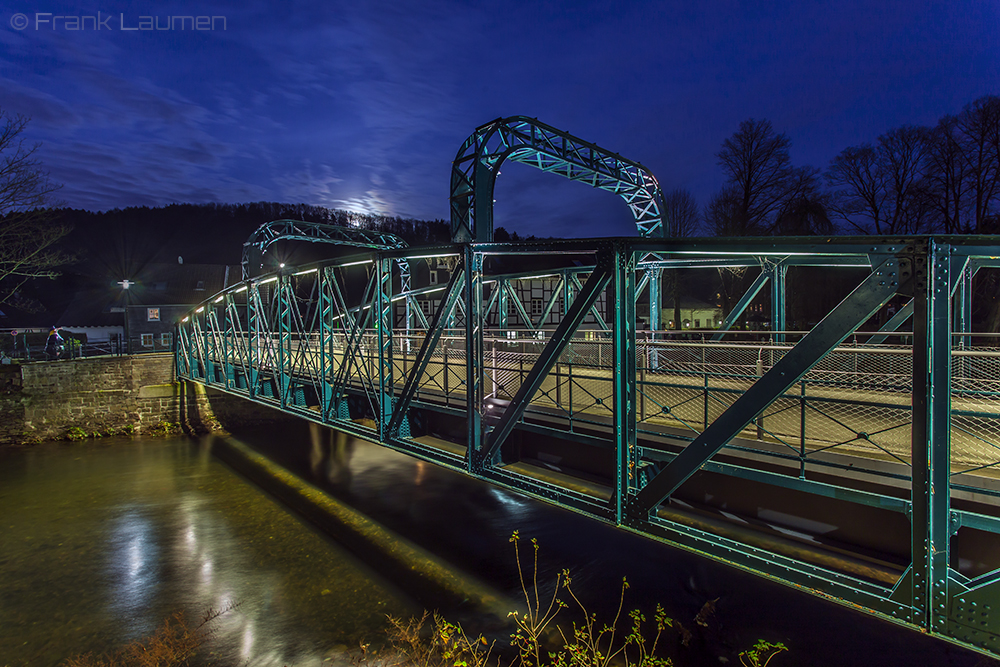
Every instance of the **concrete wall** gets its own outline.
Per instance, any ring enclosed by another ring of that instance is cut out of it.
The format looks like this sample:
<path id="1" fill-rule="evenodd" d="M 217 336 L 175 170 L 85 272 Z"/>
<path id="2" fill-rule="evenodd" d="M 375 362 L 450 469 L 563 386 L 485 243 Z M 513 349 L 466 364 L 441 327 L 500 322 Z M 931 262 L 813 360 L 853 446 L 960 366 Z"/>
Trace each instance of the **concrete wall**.
<path id="1" fill-rule="evenodd" d="M 106 357 L 0 366 L 0 445 L 20 444 L 66 438 L 72 429 L 79 429 L 88 434 L 162 433 L 183 430 L 193 433 L 202 433 L 221 430 L 226 422 L 268 422 L 283 419 L 280 413 L 219 392 L 206 392 L 202 386 L 176 381 L 172 354 L 148 354 L 129 357 Z"/>

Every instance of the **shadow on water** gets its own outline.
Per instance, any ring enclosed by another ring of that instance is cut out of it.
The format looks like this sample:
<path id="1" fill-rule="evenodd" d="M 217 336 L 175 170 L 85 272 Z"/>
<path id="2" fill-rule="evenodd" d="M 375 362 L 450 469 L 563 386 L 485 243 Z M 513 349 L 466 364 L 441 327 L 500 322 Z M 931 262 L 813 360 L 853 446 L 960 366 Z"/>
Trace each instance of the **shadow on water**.
<path id="1" fill-rule="evenodd" d="M 413 602 L 365 565 L 289 513 L 213 458 L 202 444 L 183 439 L 146 441 L 125 439 L 73 444 L 58 443 L 17 450 L 0 450 L 0 665 L 43 667 L 84 651 L 102 652 L 150 634 L 172 613 L 183 609 L 188 619 L 199 619 L 207 610 L 239 605 L 212 623 L 213 635 L 200 657 L 217 665 L 317 665 L 364 640 L 380 639 L 386 614 L 407 615 L 418 611 Z"/>
<path id="2" fill-rule="evenodd" d="M 618 602 L 622 576 L 629 578 L 626 608 L 639 608 L 650 615 L 658 602 L 695 634 L 690 647 L 672 650 L 677 665 L 740 664 L 737 654 L 761 638 L 788 645 L 791 652 L 773 660 L 774 667 L 784 665 L 834 667 L 879 665 L 885 667 L 918 665 L 968 667 L 997 663 L 970 651 L 642 537 L 371 444 L 303 422 L 276 430 L 234 434 L 242 441 L 379 522 L 468 573 L 479 576 L 516 599 L 520 593 L 510 536 L 515 529 L 525 538 L 536 537 L 540 543 L 541 582 L 551 583 L 560 569 L 570 568 L 576 590 L 592 610 L 611 612 Z M 707 629 L 693 622 L 705 602 L 719 598 Z"/>

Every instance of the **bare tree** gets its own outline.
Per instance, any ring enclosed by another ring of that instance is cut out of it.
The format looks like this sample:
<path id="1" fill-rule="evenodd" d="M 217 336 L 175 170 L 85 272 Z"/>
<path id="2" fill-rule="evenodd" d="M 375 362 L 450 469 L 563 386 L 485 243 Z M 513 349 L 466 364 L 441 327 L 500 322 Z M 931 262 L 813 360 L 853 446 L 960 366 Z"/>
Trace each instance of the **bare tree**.
<path id="1" fill-rule="evenodd" d="M 961 133 L 965 166 L 970 179 L 971 219 L 968 224 L 969 230 L 976 233 L 997 233 L 991 228 L 1000 207 L 1000 140 L 1000 97 L 988 96 L 979 99 L 965 107 L 957 120 L 957 128 Z"/>
<path id="2" fill-rule="evenodd" d="M 935 226 L 948 234 L 968 232 L 968 193 L 970 189 L 970 180 L 967 161 L 965 156 L 964 137 L 959 127 L 959 122 L 956 116 L 949 115 L 941 118 L 931 134 L 927 159 L 926 189 L 929 205 L 935 216 Z"/>
<path id="3" fill-rule="evenodd" d="M 670 225 L 670 237 L 683 238 L 693 236 L 699 230 L 700 216 L 698 204 L 691 192 L 685 189 L 679 188 L 664 194 L 665 209 L 664 214 Z M 682 279 L 681 269 L 670 269 L 664 272 L 664 286 L 663 293 L 671 295 L 674 313 L 673 320 L 675 329 L 681 329 L 680 291 Z"/>
<path id="4" fill-rule="evenodd" d="M 885 234 L 916 233 L 922 231 L 929 221 L 925 178 L 929 156 L 930 134 L 926 128 L 905 126 L 893 130 L 879 137 L 877 145 L 865 144 L 843 150 L 832 162 L 826 176 L 831 186 L 838 188 L 831 197 L 831 209 L 857 231 L 867 234 Z"/>
<path id="5" fill-rule="evenodd" d="M 785 134 L 776 134 L 769 120 L 749 119 L 741 123 L 737 132 L 724 141 L 717 158 L 727 177 L 726 187 L 710 202 L 707 219 L 714 232 L 729 236 L 773 234 L 777 231 L 777 219 L 793 200 L 806 196 L 813 196 L 817 189 L 817 171 L 809 167 L 793 167 L 789 155 L 790 141 Z"/>
<path id="6" fill-rule="evenodd" d="M 45 209 L 58 186 L 52 184 L 35 155 L 39 144 L 27 145 L 22 135 L 30 119 L 20 115 L 12 116 L 0 108 L 0 304 L 16 299 L 20 288 L 29 280 L 36 278 L 54 278 L 57 274 L 55 268 L 67 261 L 68 256 L 57 248 L 57 244 L 69 231 L 67 227 L 53 223 L 49 212 Z"/>
<path id="7" fill-rule="evenodd" d="M 677 188 L 663 195 L 665 207 L 664 214 L 670 225 L 670 236 L 680 238 L 693 236 L 698 230 L 700 217 L 698 204 L 691 192 L 682 188 Z"/>

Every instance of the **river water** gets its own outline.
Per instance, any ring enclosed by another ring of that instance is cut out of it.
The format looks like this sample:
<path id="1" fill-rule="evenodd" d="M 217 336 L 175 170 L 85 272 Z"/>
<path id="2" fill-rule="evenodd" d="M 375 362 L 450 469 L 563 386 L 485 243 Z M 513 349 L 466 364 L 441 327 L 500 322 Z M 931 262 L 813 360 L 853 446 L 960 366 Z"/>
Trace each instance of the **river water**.
<path id="1" fill-rule="evenodd" d="M 422 605 L 285 510 L 211 456 L 209 442 L 112 440 L 83 444 L 56 444 L 0 453 L 0 513 L 4 527 L 0 558 L 0 665 L 53 665 L 72 653 L 105 649 L 150 633 L 167 615 L 180 608 L 195 617 L 208 609 L 241 603 L 217 621 L 217 631 L 208 647 L 219 665 L 311 665 L 345 661 L 344 649 L 381 636 L 385 614 L 414 614 Z M 663 640 L 676 665 L 739 665 L 738 653 L 761 639 L 788 644 L 790 652 L 774 658 L 770 667 L 814 665 L 818 667 L 932 665 L 971 667 L 990 664 L 979 655 L 793 590 L 370 444 L 331 436 L 304 424 L 293 428 L 237 434 L 240 439 L 465 572 L 480 577 L 516 599 L 521 591 L 510 536 L 517 529 L 523 550 L 529 537 L 539 540 L 539 580 L 544 595 L 562 568 L 572 571 L 574 591 L 591 610 L 607 615 L 617 607 L 623 576 L 630 581 L 624 607 L 642 609 L 649 617 L 658 602 L 693 634 L 685 647 L 674 629 Z M 704 628 L 693 620 L 710 599 L 716 605 Z M 502 638 L 508 630 L 484 623 L 484 629 Z M 564 618 L 579 620 L 569 608 Z"/>
<path id="2" fill-rule="evenodd" d="M 387 613 L 405 617 L 417 611 L 414 603 L 372 571 L 211 457 L 207 447 L 185 440 L 108 440 L 94 442 L 47 444 L 23 450 L 0 451 L 0 665 L 41 667 L 58 664 L 69 656 L 90 651 L 99 653 L 151 634 L 167 617 L 179 610 L 195 622 L 208 611 L 239 605 L 207 626 L 214 633 L 201 656 L 218 665 L 325 665 L 382 628 Z"/>

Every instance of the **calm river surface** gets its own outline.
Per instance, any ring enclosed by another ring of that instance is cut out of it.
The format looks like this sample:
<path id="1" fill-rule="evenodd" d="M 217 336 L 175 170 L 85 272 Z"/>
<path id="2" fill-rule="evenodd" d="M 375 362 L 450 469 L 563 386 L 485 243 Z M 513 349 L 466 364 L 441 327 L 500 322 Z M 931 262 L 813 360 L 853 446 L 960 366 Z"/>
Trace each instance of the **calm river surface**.
<path id="1" fill-rule="evenodd" d="M 206 448 L 189 440 L 108 440 L 94 442 L 49 444 L 28 449 L 0 451 L 0 665 L 45 667 L 78 653 L 104 651 L 152 633 L 170 614 L 183 609 L 188 619 L 199 620 L 207 610 L 238 606 L 212 623 L 216 633 L 201 654 L 217 665 L 319 665 L 372 635 L 381 635 L 385 614 L 410 615 L 418 609 L 372 571 L 211 457 Z"/>
<path id="2" fill-rule="evenodd" d="M 235 602 L 241 605 L 221 618 L 211 647 L 218 665 L 313 665 L 344 661 L 343 650 L 381 636 L 385 614 L 408 615 L 422 607 L 210 456 L 210 439 L 202 442 L 129 440 L 47 445 L 24 450 L 0 451 L 0 512 L 4 531 L 0 547 L 0 666 L 51 665 L 76 652 L 107 649 L 151 632 L 169 614 L 183 608 L 191 618 Z M 791 651 L 774 659 L 770 666 L 972 666 L 994 664 L 973 653 L 795 591 L 378 447 L 329 435 L 303 423 L 301 427 L 237 434 L 238 438 L 462 570 L 486 580 L 514 597 L 520 592 L 510 533 L 539 540 L 540 581 L 544 592 L 560 569 L 570 568 L 576 592 L 593 611 L 614 612 L 623 576 L 629 577 L 625 608 L 639 607 L 650 617 L 657 602 L 693 633 L 689 647 L 680 647 L 676 632 L 665 639 L 676 665 L 739 665 L 738 653 L 760 638 L 786 643 Z M 718 600 L 705 628 L 693 619 L 708 600 Z M 483 626 L 503 638 L 507 629 Z"/>

